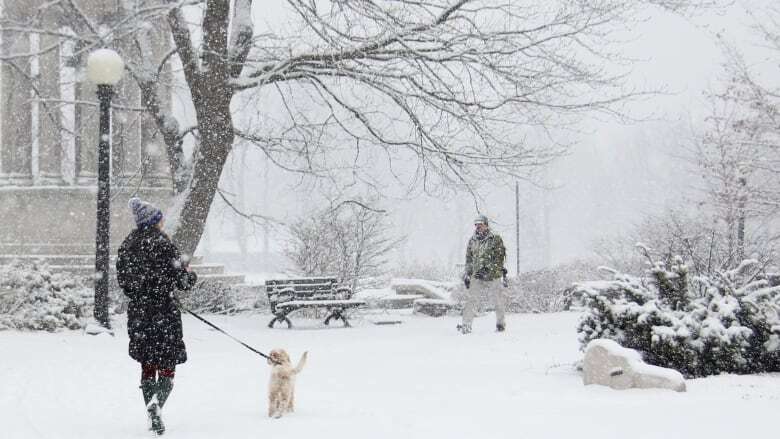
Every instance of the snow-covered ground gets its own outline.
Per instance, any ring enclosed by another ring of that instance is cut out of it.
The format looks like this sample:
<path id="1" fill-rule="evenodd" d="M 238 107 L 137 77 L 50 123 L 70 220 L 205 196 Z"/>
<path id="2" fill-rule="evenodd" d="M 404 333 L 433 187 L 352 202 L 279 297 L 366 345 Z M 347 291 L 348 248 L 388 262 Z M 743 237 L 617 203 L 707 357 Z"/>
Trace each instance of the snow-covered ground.
<path id="1" fill-rule="evenodd" d="M 423 438 L 700 438 L 775 437 L 778 427 L 776 418 L 780 404 L 780 375 L 722 376 L 688 381 L 688 393 L 654 390 L 617 391 L 597 386 L 584 386 L 573 364 L 581 358 L 574 329 L 577 318 L 575 312 L 546 315 L 510 315 L 507 333 L 494 333 L 492 315 L 477 319 L 474 333 L 464 337 L 455 331 L 456 319 L 403 316 L 404 324 L 375 326 L 366 319 L 353 318 L 354 328 L 327 328 L 314 321 L 294 319 L 298 329 L 267 329 L 268 316 L 213 317 L 214 322 L 260 350 L 284 346 L 296 361 L 305 349 L 309 351 L 309 362 L 298 381 L 296 413 L 281 419 L 268 419 L 265 414 L 268 367 L 261 358 L 187 315 L 183 321 L 190 360 L 177 370 L 176 386 L 164 414 L 169 438 L 387 438 L 400 439 Z M 121 319 L 117 324 L 117 336 L 86 336 L 79 332 L 41 333 L 0 332 L 0 438 L 149 438 L 138 384 L 140 367 L 126 355 L 127 339 Z"/>

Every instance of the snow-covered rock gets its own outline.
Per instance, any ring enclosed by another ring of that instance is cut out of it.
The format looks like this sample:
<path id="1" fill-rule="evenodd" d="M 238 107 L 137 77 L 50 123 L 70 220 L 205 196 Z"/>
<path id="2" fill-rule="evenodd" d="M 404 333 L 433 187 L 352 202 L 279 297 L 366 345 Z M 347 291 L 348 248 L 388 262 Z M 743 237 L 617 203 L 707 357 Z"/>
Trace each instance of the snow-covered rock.
<path id="1" fill-rule="evenodd" d="M 583 366 L 583 381 L 585 385 L 596 384 L 607 386 L 619 390 L 633 388 L 660 388 L 682 392 L 686 391 L 685 381 L 682 375 L 676 370 L 650 365 L 643 362 L 640 354 L 635 350 L 624 348 L 612 340 L 604 339 L 597 339 L 591 341 L 587 346 Z"/>
<path id="2" fill-rule="evenodd" d="M 422 314 L 434 317 L 440 317 L 446 315 L 451 310 L 455 309 L 457 305 L 455 302 L 449 300 L 433 299 L 416 299 L 413 304 L 414 314 Z"/>
<path id="3" fill-rule="evenodd" d="M 95 322 L 89 322 L 84 329 L 84 332 L 88 335 L 103 335 L 105 334 L 113 336 L 114 332 L 110 329 L 106 328 L 99 324 Z"/>
<path id="4" fill-rule="evenodd" d="M 396 294 L 401 295 L 411 294 L 414 295 L 423 295 L 426 299 L 445 300 L 452 300 L 452 291 L 456 288 L 456 284 L 451 282 L 440 282 L 418 279 L 408 279 L 396 278 L 391 281 L 391 288 Z"/>
<path id="5" fill-rule="evenodd" d="M 423 294 L 398 294 L 391 288 L 368 288 L 360 290 L 355 293 L 353 298 L 363 300 L 366 302 L 369 308 L 393 309 L 412 308 L 415 300 L 425 298 Z"/>

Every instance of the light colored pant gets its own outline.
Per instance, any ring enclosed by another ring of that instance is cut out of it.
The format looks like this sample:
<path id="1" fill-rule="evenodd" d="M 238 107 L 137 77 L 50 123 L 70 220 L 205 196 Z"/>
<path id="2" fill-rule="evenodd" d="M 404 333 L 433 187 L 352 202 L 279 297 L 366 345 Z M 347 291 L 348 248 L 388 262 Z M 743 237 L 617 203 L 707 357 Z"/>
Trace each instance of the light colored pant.
<path id="1" fill-rule="evenodd" d="M 488 300 L 492 300 L 495 306 L 496 320 L 497 324 L 505 325 L 505 313 L 506 295 L 500 279 L 488 281 L 473 279 L 470 288 L 465 291 L 464 303 L 462 315 L 462 324 L 471 326 L 475 314 L 483 309 Z"/>

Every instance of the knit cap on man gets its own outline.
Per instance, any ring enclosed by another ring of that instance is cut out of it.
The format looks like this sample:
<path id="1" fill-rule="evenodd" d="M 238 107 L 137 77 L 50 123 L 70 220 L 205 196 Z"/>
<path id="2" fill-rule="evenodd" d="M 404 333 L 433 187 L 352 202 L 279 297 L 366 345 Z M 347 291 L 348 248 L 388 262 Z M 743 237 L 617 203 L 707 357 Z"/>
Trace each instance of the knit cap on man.
<path id="1" fill-rule="evenodd" d="M 159 223 L 163 216 L 162 211 L 151 203 L 143 201 L 136 197 L 134 197 L 129 200 L 128 204 L 133 213 L 135 222 L 138 228 L 148 227 Z"/>

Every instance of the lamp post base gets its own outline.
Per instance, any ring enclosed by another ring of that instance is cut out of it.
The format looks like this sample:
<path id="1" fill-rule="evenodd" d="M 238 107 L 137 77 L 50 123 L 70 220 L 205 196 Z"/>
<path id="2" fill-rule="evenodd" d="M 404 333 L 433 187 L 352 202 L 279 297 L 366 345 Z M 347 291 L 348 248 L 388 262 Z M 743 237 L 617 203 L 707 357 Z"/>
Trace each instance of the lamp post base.
<path id="1" fill-rule="evenodd" d="M 84 329 L 84 333 L 88 335 L 98 335 L 107 334 L 111 336 L 115 335 L 112 329 L 107 328 L 100 323 L 95 320 L 93 320 L 88 323 Z"/>

